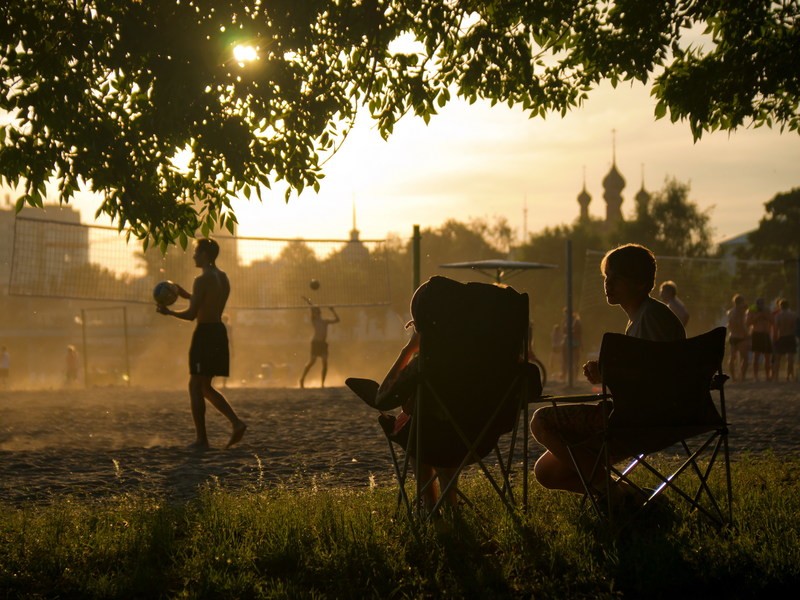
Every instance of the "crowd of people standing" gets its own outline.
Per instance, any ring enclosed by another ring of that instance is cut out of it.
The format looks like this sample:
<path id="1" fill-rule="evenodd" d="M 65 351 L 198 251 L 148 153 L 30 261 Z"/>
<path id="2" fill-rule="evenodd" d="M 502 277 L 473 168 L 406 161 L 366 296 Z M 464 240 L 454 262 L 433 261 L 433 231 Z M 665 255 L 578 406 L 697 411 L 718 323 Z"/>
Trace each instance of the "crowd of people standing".
<path id="1" fill-rule="evenodd" d="M 785 355 L 786 361 L 785 381 L 797 381 L 794 365 L 799 329 L 797 313 L 791 309 L 787 299 L 779 297 L 771 311 L 763 298 L 757 298 L 754 304 L 749 307 L 742 294 L 735 294 L 732 300 L 732 306 L 727 313 L 727 323 L 730 347 L 729 362 L 729 373 L 734 380 L 746 380 L 752 354 L 753 379 L 759 382 L 762 365 L 765 380 L 780 380 L 781 363 Z"/>

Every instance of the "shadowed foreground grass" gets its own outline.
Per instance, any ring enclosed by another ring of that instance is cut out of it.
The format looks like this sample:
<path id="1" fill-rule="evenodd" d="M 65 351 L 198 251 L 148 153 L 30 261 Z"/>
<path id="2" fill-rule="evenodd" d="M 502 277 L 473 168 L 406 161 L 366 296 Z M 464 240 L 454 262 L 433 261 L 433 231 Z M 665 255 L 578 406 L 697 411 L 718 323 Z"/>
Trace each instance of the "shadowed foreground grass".
<path id="1" fill-rule="evenodd" d="M 580 512 L 576 497 L 532 487 L 532 511 L 516 526 L 490 495 L 488 486 L 481 477 L 468 478 L 464 485 L 484 506 L 480 514 L 466 509 L 439 527 L 413 528 L 403 517 L 394 519 L 395 496 L 392 489 L 292 491 L 284 488 L 245 492 L 206 488 L 191 503 L 173 504 L 142 494 L 101 501 L 59 499 L 50 506 L 0 507 L 0 597 L 15 598 L 194 598 L 531 597 L 541 598 L 652 597 L 713 597 L 753 598 L 787 594 L 800 584 L 800 459 L 764 456 L 740 460 L 734 465 L 736 529 L 720 534 L 700 519 L 677 506 L 612 539 L 590 517 Z"/>

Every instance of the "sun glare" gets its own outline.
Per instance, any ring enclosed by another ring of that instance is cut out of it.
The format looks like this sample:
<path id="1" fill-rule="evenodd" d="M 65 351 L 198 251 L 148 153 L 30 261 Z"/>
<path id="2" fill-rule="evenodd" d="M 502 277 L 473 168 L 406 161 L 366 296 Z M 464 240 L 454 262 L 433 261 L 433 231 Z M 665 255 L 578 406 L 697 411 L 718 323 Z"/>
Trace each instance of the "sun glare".
<path id="1" fill-rule="evenodd" d="M 234 47 L 233 52 L 234 58 L 240 65 L 257 60 L 258 56 L 257 48 L 249 45 L 238 45 Z"/>

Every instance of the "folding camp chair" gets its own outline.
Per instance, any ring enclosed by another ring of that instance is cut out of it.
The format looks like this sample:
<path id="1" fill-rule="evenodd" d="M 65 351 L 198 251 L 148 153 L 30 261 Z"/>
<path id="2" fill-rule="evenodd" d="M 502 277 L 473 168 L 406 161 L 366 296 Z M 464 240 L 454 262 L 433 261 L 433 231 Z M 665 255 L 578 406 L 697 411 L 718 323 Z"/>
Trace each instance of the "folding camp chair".
<path id="1" fill-rule="evenodd" d="M 527 507 L 528 403 L 541 397 L 541 385 L 538 368 L 527 361 L 529 315 L 527 294 L 521 294 L 509 287 L 475 282 L 464 284 L 437 275 L 419 287 L 412 302 L 412 317 L 421 341 L 418 357 L 414 362 L 414 383 L 401 420 L 384 413 L 379 417 L 387 437 L 393 464 L 399 484 L 398 505 L 425 518 L 437 512 L 458 477 L 443 485 L 438 502 L 426 511 L 421 510 L 424 491 L 436 482 L 436 475 L 423 482 L 419 465 L 451 469 L 458 475 L 468 465 L 477 464 L 509 510 L 517 504 L 511 480 L 515 457 L 522 462 L 522 504 Z M 364 399 L 365 380 L 348 379 L 348 385 Z M 417 473 L 415 494 L 407 492 L 411 472 Z M 501 448 L 499 439 L 510 433 L 510 441 Z M 458 489 L 461 500 L 472 506 L 471 501 Z M 486 460 L 492 454 L 496 460 Z"/>
<path id="2" fill-rule="evenodd" d="M 602 395 L 546 397 L 557 407 L 566 403 L 593 401 L 610 402 L 609 410 L 598 411 L 603 415 L 603 428 L 593 437 L 567 443 L 571 458 L 585 489 L 584 501 L 588 501 L 599 516 L 623 526 L 637 514 L 651 505 L 668 489 L 671 497 L 687 501 L 692 508 L 720 526 L 732 523 L 732 495 L 724 387 L 727 377 L 722 371 L 726 329 L 718 328 L 702 335 L 682 341 L 653 342 L 607 332 L 602 339 L 599 362 L 603 383 Z M 611 487 L 616 477 L 628 484 L 639 498 L 634 510 L 623 511 L 614 505 Z M 674 447 L 684 457 L 673 471 L 657 467 L 652 459 L 653 453 Z M 724 496 L 715 494 L 709 481 L 713 467 L 720 463 L 724 471 Z M 588 449 L 597 457 L 587 473 L 585 460 L 582 471 L 574 457 Z M 606 483 L 598 489 L 588 482 L 596 481 L 597 469 L 604 469 Z M 647 487 L 634 473 L 648 472 L 655 488 Z"/>

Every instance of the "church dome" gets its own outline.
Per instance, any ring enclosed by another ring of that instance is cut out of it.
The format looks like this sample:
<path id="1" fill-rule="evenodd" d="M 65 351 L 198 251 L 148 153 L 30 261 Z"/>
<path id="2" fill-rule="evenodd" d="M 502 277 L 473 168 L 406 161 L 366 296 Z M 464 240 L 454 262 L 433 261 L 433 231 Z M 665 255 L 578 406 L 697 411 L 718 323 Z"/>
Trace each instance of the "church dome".
<path id="1" fill-rule="evenodd" d="M 603 180 L 603 186 L 605 190 L 619 192 L 624 188 L 626 183 L 624 179 L 617 169 L 615 162 L 608 173 Z"/>
<path id="2" fill-rule="evenodd" d="M 646 207 L 648 206 L 651 199 L 651 195 L 642 187 L 637 193 L 635 197 L 636 204 L 641 206 Z"/>

